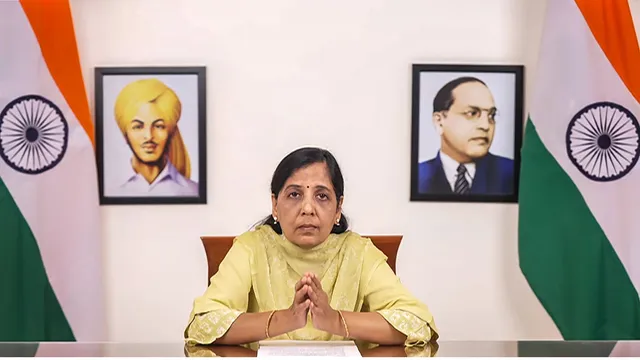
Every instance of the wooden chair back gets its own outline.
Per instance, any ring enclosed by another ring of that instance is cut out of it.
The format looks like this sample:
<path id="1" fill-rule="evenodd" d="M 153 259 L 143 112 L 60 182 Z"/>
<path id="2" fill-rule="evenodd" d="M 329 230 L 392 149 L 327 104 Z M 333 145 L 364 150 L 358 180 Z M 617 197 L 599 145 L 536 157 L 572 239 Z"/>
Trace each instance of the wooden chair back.
<path id="1" fill-rule="evenodd" d="M 209 284 L 211 278 L 218 270 L 220 264 L 233 244 L 234 236 L 201 236 L 202 241 L 207 259 L 208 269 L 207 283 Z M 371 239 L 375 246 L 387 256 L 387 261 L 392 270 L 396 273 L 396 262 L 397 254 L 403 235 L 373 235 L 371 236 L 364 236 Z"/>

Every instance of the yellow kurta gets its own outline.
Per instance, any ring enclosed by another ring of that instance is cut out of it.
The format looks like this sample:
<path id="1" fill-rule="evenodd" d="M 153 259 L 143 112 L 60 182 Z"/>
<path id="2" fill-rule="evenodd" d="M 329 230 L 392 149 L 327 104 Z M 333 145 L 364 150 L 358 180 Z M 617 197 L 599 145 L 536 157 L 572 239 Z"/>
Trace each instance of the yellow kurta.
<path id="1" fill-rule="evenodd" d="M 293 300 L 295 283 L 307 272 L 314 272 L 320 278 L 322 287 L 329 297 L 331 308 L 338 310 L 360 312 L 378 312 L 396 329 L 407 336 L 406 346 L 420 346 L 436 340 L 438 336 L 433 317 L 426 305 L 414 298 L 402 284 L 386 262 L 387 258 L 370 240 L 350 231 L 338 235 L 333 233 L 322 243 L 311 249 L 302 249 L 276 233 L 268 226 L 260 226 L 254 230 L 249 231 L 236 238 L 232 247 L 220 265 L 218 271 L 211 279 L 211 283 L 204 294 L 196 299 L 184 334 L 187 344 L 210 344 L 226 333 L 237 317 L 244 312 L 262 312 L 289 308 Z M 293 340 L 345 340 L 339 336 L 315 329 L 309 319 L 305 327 L 273 338 Z"/>

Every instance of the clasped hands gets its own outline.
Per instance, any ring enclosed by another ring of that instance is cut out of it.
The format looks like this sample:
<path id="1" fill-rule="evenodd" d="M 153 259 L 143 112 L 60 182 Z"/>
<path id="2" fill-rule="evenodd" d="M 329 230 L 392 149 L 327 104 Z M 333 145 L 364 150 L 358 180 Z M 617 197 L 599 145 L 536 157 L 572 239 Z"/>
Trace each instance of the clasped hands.
<path id="1" fill-rule="evenodd" d="M 295 294 L 292 305 L 288 310 L 292 317 L 293 325 L 296 329 L 304 327 L 307 322 L 307 317 L 310 312 L 313 326 L 317 329 L 338 335 L 344 336 L 346 332 L 339 313 L 330 307 L 328 295 L 322 288 L 321 283 L 317 276 L 312 273 L 307 273 L 295 284 Z"/>

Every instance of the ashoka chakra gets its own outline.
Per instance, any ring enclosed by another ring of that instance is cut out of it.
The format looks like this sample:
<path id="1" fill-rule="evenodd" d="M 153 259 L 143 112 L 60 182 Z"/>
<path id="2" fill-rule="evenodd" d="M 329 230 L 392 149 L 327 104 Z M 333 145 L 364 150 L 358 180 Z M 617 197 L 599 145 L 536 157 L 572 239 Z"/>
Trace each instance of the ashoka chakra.
<path id="1" fill-rule="evenodd" d="M 0 156 L 9 166 L 18 171 L 28 174 L 38 174 L 46 171 L 56 166 L 64 156 L 68 143 L 68 124 L 61 111 L 53 102 L 39 95 L 26 95 L 12 100 L 0 113 Z"/>
<path id="2" fill-rule="evenodd" d="M 629 173 L 639 159 L 640 126 L 636 118 L 629 110 L 618 104 L 610 102 L 598 102 L 589 105 L 578 112 L 572 119 L 569 124 L 566 135 L 566 147 L 570 159 L 580 172 L 590 179 L 596 181 L 611 181 L 619 179 Z"/>

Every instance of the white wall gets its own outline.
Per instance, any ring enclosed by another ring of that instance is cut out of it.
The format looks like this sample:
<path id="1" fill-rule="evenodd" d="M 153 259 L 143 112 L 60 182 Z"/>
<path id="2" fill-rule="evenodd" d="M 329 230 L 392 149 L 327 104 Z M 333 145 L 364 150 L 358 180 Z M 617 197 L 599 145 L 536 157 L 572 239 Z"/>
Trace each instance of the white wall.
<path id="1" fill-rule="evenodd" d="M 86 81 L 93 102 L 93 67 L 113 65 L 206 65 L 208 69 L 208 206 L 103 206 L 103 234 L 110 341 L 179 341 L 193 300 L 206 286 L 206 262 L 199 235 L 231 235 L 241 233 L 270 211 L 268 185 L 274 167 L 285 154 L 299 146 L 311 144 L 329 148 L 338 158 L 346 177 L 345 210 L 358 233 L 405 235 L 399 254 L 398 272 L 405 284 L 431 307 L 444 339 L 504 339 L 559 338 L 557 331 L 529 289 L 517 266 L 517 205 L 496 204 L 409 203 L 410 111 L 410 65 L 415 62 L 523 63 L 527 68 L 527 89 L 531 88 L 545 3 L 539 0 L 325 0 L 321 1 L 301 0 L 73 0 L 72 4 Z"/>

